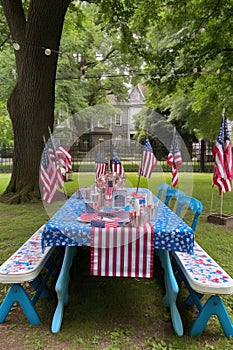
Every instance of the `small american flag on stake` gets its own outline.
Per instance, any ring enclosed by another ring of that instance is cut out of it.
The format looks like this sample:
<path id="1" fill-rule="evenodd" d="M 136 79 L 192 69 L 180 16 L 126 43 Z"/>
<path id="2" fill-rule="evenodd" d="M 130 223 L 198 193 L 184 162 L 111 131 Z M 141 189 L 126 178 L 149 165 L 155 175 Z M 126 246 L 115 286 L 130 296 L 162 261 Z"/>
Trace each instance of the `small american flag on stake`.
<path id="1" fill-rule="evenodd" d="M 108 164 L 103 158 L 99 152 L 96 155 L 96 179 L 99 179 L 101 176 L 106 174 L 106 172 Z"/>
<path id="2" fill-rule="evenodd" d="M 176 133 L 176 129 L 174 127 L 173 136 L 170 149 L 167 159 L 167 164 L 171 166 L 172 166 L 172 186 L 175 188 L 178 182 L 178 165 L 179 167 L 182 163 L 182 156 L 180 148 L 180 144 L 177 137 Z"/>
<path id="3" fill-rule="evenodd" d="M 118 156 L 116 149 L 113 149 L 113 153 L 112 166 L 112 171 L 113 175 L 125 176 L 124 175 L 124 168 Z"/>
<path id="4" fill-rule="evenodd" d="M 212 187 L 215 185 L 219 188 L 219 194 L 221 195 L 226 192 L 230 192 L 232 188 L 233 170 L 232 152 L 231 147 L 231 143 L 229 135 L 228 128 L 227 119 L 225 115 L 225 111 L 223 111 L 220 129 L 219 132 L 218 137 L 213 150 L 213 155 L 215 159 L 214 171 Z"/>
<path id="5" fill-rule="evenodd" d="M 152 148 L 148 137 L 146 137 L 144 145 L 144 147 L 141 164 L 139 171 L 139 175 L 147 178 L 151 178 L 150 177 L 153 171 L 156 166 L 157 162 L 157 160 L 153 153 L 153 149 Z"/>

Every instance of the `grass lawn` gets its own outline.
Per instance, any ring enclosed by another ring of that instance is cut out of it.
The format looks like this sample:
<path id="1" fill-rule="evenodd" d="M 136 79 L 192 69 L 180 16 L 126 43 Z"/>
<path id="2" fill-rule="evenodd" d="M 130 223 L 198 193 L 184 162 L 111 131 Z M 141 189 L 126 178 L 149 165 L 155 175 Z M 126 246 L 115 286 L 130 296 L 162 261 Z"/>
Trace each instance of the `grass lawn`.
<path id="1" fill-rule="evenodd" d="M 184 324 L 185 334 L 181 339 L 174 334 L 170 318 L 170 314 L 163 305 L 164 288 L 162 275 L 159 266 L 156 261 L 154 278 L 150 280 L 143 279 L 89 277 L 89 250 L 85 248 L 80 248 L 71 270 L 70 299 L 69 305 L 65 309 L 61 331 L 57 334 L 51 334 L 51 322 L 56 303 L 56 296 L 53 289 L 55 281 L 51 285 L 51 296 L 47 299 L 40 299 L 37 304 L 37 308 L 42 320 L 42 326 L 30 326 L 19 306 L 13 309 L 4 324 L 0 325 L 0 333 L 6 341 L 7 347 L 1 345 L 1 349 L 40 349 L 67 350 L 76 349 L 84 350 L 89 349 L 104 350 L 150 349 L 166 350 L 233 349 L 233 340 L 225 337 L 217 318 L 211 318 L 204 332 L 200 337 L 189 337 L 188 332 L 197 311 L 184 306 L 183 302 L 186 295 L 186 289 L 182 288 L 179 295 L 178 304 Z M 232 253 L 233 249 L 233 229 L 208 223 L 207 216 L 210 212 L 212 203 L 212 212 L 220 212 L 220 199 L 216 188 L 212 191 L 212 174 L 179 174 L 179 188 L 202 201 L 203 205 L 203 212 L 200 217 L 196 232 L 196 239 L 207 251 L 233 277 Z M 35 230 L 50 218 L 41 203 L 29 204 L 12 206 L 0 204 L 0 264 L 9 257 Z M 94 174 L 73 174 L 73 181 L 66 183 L 67 194 L 71 195 L 77 186 L 88 185 L 94 181 Z M 148 187 L 156 194 L 159 182 L 170 181 L 170 174 L 161 175 L 155 172 L 149 182 L 142 178 L 139 185 Z M 223 214 L 233 214 L 233 191 L 224 195 Z M 233 296 L 228 296 L 223 298 L 228 311 L 233 320 Z M 137 186 L 137 174 L 127 174 L 127 187 Z M 9 180 L 9 175 L 0 173 L 0 193 L 4 190 Z M 0 302 L 2 301 L 8 286 L 1 284 L 0 289 Z"/>

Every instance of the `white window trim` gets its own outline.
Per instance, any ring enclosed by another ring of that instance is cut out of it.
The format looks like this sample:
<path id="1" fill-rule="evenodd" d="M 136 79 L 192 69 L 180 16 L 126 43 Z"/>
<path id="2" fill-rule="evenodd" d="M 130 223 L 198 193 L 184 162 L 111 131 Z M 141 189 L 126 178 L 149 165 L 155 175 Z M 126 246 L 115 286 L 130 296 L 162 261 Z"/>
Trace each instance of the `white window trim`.
<path id="1" fill-rule="evenodd" d="M 115 114 L 115 126 L 122 126 L 122 115 L 120 114 Z"/>

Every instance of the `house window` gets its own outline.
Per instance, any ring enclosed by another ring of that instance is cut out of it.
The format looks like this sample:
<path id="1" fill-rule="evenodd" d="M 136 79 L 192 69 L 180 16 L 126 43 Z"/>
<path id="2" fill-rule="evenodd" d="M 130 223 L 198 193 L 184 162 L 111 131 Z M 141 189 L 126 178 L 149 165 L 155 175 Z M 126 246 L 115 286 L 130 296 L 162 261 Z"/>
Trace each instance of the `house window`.
<path id="1" fill-rule="evenodd" d="M 115 125 L 117 126 L 121 126 L 122 124 L 122 116 L 120 114 L 116 114 L 115 117 Z"/>

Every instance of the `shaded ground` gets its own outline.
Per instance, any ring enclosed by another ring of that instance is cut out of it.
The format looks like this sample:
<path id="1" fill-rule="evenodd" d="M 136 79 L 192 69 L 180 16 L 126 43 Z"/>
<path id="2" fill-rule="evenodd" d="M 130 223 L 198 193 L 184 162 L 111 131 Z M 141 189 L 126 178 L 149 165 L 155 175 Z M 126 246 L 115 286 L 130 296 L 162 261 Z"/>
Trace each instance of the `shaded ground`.
<path id="1" fill-rule="evenodd" d="M 224 339 L 221 328 L 215 320 L 209 323 L 206 331 L 199 339 L 191 338 L 186 334 L 195 316 L 195 310 L 189 311 L 179 304 L 185 327 L 185 336 L 181 338 L 174 335 L 170 317 L 170 312 L 164 308 L 163 301 L 164 290 L 163 285 L 163 276 L 159 267 L 154 264 L 157 271 L 156 279 L 99 278 L 89 277 L 89 255 L 85 252 L 75 259 L 71 272 L 70 303 L 65 309 L 61 331 L 57 334 L 51 334 L 51 325 L 53 313 L 56 306 L 56 296 L 54 292 L 54 284 L 50 286 L 51 295 L 47 300 L 38 300 L 37 309 L 43 323 L 39 326 L 33 326 L 28 323 L 20 306 L 14 306 L 4 324 L 0 324 L 0 350 L 7 350 L 64 350 L 125 350 L 186 349 L 190 348 L 195 349 L 205 348 L 210 349 L 225 349 L 229 347 L 215 347 L 215 343 L 220 339 Z M 6 290 L 0 289 L 0 297 L 5 294 Z"/>

